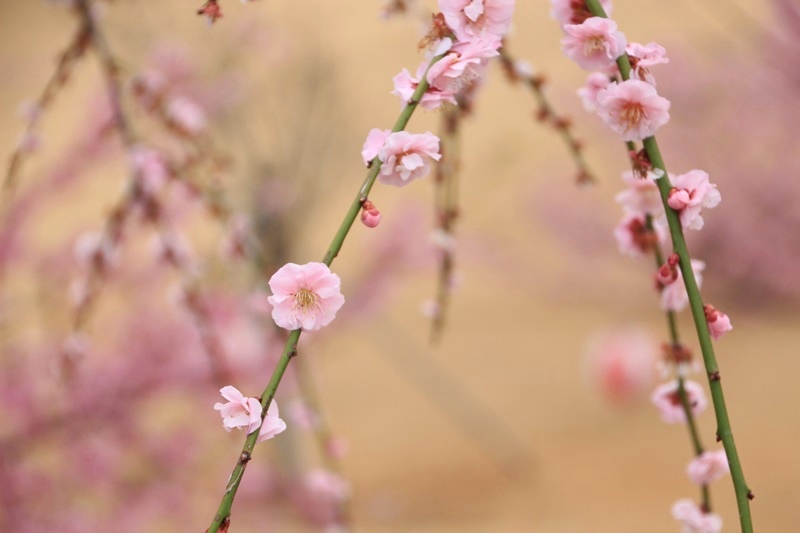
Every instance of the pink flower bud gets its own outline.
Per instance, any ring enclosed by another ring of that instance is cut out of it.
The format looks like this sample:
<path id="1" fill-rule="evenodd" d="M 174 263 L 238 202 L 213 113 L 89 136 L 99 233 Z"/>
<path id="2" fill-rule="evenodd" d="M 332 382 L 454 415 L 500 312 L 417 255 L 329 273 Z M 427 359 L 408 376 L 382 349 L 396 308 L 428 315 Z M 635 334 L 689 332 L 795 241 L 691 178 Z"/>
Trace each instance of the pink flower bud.
<path id="1" fill-rule="evenodd" d="M 375 207 L 373 203 L 367 200 L 363 203 L 362 207 L 361 216 L 361 220 L 364 225 L 370 228 L 376 227 L 380 222 L 381 218 L 381 214 L 379 210 Z"/>
<path id="2" fill-rule="evenodd" d="M 718 311 L 712 305 L 708 304 L 704 306 L 704 312 L 708 325 L 710 334 L 714 340 L 718 340 L 728 331 L 732 330 L 731 321 L 727 315 Z"/>

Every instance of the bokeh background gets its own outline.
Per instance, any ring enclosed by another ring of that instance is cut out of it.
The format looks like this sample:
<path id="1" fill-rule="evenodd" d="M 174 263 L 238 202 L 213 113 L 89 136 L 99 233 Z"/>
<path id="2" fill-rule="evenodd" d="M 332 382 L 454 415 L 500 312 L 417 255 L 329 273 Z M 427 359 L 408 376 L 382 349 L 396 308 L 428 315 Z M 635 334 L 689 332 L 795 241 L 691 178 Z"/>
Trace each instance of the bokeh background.
<path id="1" fill-rule="evenodd" d="M 101 228 L 126 184 L 126 161 L 117 139 L 97 131 L 107 110 L 100 68 L 91 52 L 75 66 L 72 76 L 40 120 L 41 145 L 25 162 L 2 223 L 0 321 L 0 524 L 8 531 L 201 531 L 208 525 L 243 439 L 223 432 L 213 407 L 220 386 L 231 383 L 253 397 L 262 391 L 280 347 L 280 334 L 247 302 L 281 263 L 319 260 L 364 174 L 359 152 L 369 128 L 390 128 L 400 107 L 390 79 L 404 67 L 413 71 L 423 55 L 415 49 L 432 3 L 418 3 L 410 14 L 382 20 L 380 2 L 222 2 L 225 17 L 209 28 L 189 1 L 99 3 L 97 16 L 126 80 L 159 72 L 177 92 L 202 106 L 208 122 L 209 142 L 230 161 L 220 185 L 234 211 L 250 213 L 267 254 L 264 263 L 234 262 L 217 253 L 224 233 L 197 201 L 169 192 L 170 218 L 191 244 L 207 316 L 226 362 L 228 382 L 212 369 L 195 319 L 177 295 L 185 276 L 152 257 L 153 228 L 134 220 L 84 331 L 84 344 L 64 377 L 63 348 L 74 312 L 69 298 L 82 269 L 72 250 L 81 233 Z M 359 531 L 641 532 L 679 530 L 668 511 L 675 500 L 699 495 L 683 471 L 692 453 L 686 428 L 662 424 L 646 397 L 660 376 L 648 372 L 631 391 L 611 390 L 593 362 L 608 352 L 608 337 L 633 330 L 657 348 L 667 333 L 651 282 L 652 262 L 619 256 L 611 233 L 621 214 L 613 199 L 627 165 L 622 145 L 596 118 L 583 112 L 575 94 L 586 74 L 561 55 L 559 30 L 545 0 L 518 3 L 507 50 L 546 76 L 548 97 L 572 121 L 598 183 L 577 188 L 574 165 L 557 135 L 536 121 L 533 96 L 492 65 L 463 129 L 456 253 L 458 283 L 440 343 L 430 345 L 430 321 L 420 309 L 436 292 L 437 250 L 429 238 L 434 225 L 432 180 L 398 190 L 377 186 L 371 197 L 384 214 L 378 229 L 356 225 L 335 265 L 349 303 L 330 328 L 303 337 L 298 362 L 313 381 L 331 430 L 348 444 L 341 471 L 352 487 L 350 513 Z M 660 93 L 673 101 L 672 121 L 658 136 L 671 171 L 705 168 L 722 193 L 722 205 L 705 215 L 706 229 L 690 238 L 691 251 L 706 262 L 705 298 L 730 315 L 735 329 L 716 344 L 733 427 L 748 482 L 757 496 L 752 506 L 757 531 L 796 531 L 800 505 L 796 371 L 800 371 L 797 318 L 800 211 L 796 141 L 800 122 L 800 13 L 792 0 L 679 2 L 615 0 L 614 17 L 629 40 L 664 44 L 672 61 L 656 71 Z M 291 430 L 257 449 L 234 508 L 235 531 L 315 531 L 326 521 L 324 496 L 303 494 L 295 481 L 323 462 L 311 437 L 287 416 L 298 403 L 297 375 L 292 371 L 277 397 Z M 0 158 L 7 161 L 24 128 L 19 104 L 37 97 L 76 25 L 65 2 L 2 0 L 0 9 Z M 177 151 L 181 149 L 126 92 L 124 104 L 141 139 Z M 726 477 L 711 489 L 715 509 L 733 531 L 738 523 L 730 479 Z M 418 112 L 408 129 L 439 131 L 440 112 Z M 698 419 L 705 445 L 714 447 L 714 416 L 708 411 Z M 696 350 L 689 317 L 679 317 L 684 339 Z"/>

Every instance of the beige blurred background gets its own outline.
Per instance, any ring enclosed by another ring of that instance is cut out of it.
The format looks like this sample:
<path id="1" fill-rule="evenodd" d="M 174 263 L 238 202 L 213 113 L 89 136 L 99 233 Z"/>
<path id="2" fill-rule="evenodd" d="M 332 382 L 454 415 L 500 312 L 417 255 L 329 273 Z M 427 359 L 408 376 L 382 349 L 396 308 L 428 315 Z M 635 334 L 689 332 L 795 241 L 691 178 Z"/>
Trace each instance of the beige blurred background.
<path id="1" fill-rule="evenodd" d="M 622 148 L 580 104 L 574 93 L 586 75 L 561 55 L 559 28 L 548 16 L 549 2 L 519 2 L 507 48 L 547 76 L 553 105 L 571 117 L 599 183 L 585 190 L 574 186 L 574 166 L 557 136 L 533 120 L 534 101 L 522 87 L 509 85 L 495 64 L 490 70 L 473 116 L 464 124 L 458 270 L 463 283 L 454 294 L 446 331 L 439 347 L 428 344 L 429 325 L 419 306 L 435 292 L 435 264 L 404 269 L 371 316 L 328 327 L 323 341 L 310 340 L 316 377 L 332 427 L 350 443 L 343 470 L 354 486 L 353 515 L 358 531 L 659 532 L 680 530 L 668 512 L 674 500 L 698 495 L 683 471 L 692 453 L 685 428 L 662 424 L 645 396 L 622 407 L 611 404 L 592 384 L 585 361 L 586 340 L 600 332 L 633 324 L 646 329 L 659 343 L 666 331 L 650 281 L 651 264 L 617 256 L 611 232 L 620 213 L 613 200 L 626 164 Z M 302 215 L 302 240 L 291 244 L 293 262 L 318 260 L 364 174 L 358 151 L 369 128 L 390 128 L 399 108 L 390 80 L 403 66 L 413 71 L 422 57 L 415 48 L 423 27 L 416 16 L 380 20 L 381 2 L 261 1 L 246 5 L 224 0 L 225 17 L 210 29 L 193 13 L 200 1 L 119 1 L 102 5 L 101 23 L 125 69 L 133 73 L 146 64 L 154 46 L 177 45 L 187 50 L 202 75 L 212 81 L 223 73 L 243 88 L 236 102 L 210 120 L 213 139 L 233 158 L 232 197 L 243 206 L 265 167 L 291 181 L 295 171 L 323 191 Z M 795 301 L 766 301 L 751 306 L 734 283 L 714 283 L 714 262 L 708 259 L 709 299 L 728 311 L 736 328 L 716 345 L 734 431 L 748 482 L 757 496 L 751 507 L 758 532 L 797 532 L 800 503 L 796 374 L 800 367 Z M 769 2 L 615 0 L 615 17 L 630 40 L 665 44 L 673 62 L 656 72 L 664 96 L 692 94 L 714 83 L 701 75 L 724 62 L 758 63 L 764 32 L 776 23 Z M 23 127 L 16 111 L 20 102 L 38 94 L 74 24 L 66 10 L 44 1 L 0 1 L 0 158 L 5 159 Z M 35 224 L 36 246 L 44 251 L 78 228 L 99 221 L 124 181 L 121 163 L 111 161 L 93 170 L 93 179 L 72 192 Z M 433 223 L 431 181 L 399 190 L 376 186 L 373 196 L 385 220 L 372 232 L 356 226 L 336 264 L 345 291 L 394 218 L 414 206 L 427 227 Z M 42 120 L 44 145 L 26 166 L 22 176 L 36 176 L 73 136 L 98 85 L 99 72 L 91 54 Z M 185 531 L 203 530 L 241 442 L 216 430 L 197 445 L 213 449 L 209 470 L 185 490 L 195 492 L 196 519 Z M 258 505 L 234 509 L 234 531 L 297 531 L 305 529 L 290 514 L 271 509 L 267 524 Z M 678 99 L 663 149 L 668 166 L 698 123 L 707 120 L 702 106 L 681 113 Z M 712 486 L 713 504 L 731 532 L 738 519 L 729 477 Z M 438 113 L 415 114 L 408 129 L 438 131 Z M 713 448 L 714 421 L 710 411 L 698 418 L 704 442 Z M 708 227 L 721 223 L 726 201 L 706 217 Z M 302 139 L 310 139 L 306 152 L 287 157 Z M 685 339 L 693 339 L 688 316 L 680 316 Z M 723 194 L 726 198 L 725 177 L 712 175 Z M 687 162 L 680 163 L 703 168 L 708 161 Z"/>

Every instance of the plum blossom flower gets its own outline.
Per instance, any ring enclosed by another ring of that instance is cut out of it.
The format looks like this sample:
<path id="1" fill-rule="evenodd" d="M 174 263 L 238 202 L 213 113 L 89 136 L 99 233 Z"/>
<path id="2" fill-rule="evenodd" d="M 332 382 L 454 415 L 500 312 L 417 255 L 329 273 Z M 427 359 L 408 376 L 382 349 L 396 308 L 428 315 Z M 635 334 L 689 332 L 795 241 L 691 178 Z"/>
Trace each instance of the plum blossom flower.
<path id="1" fill-rule="evenodd" d="M 458 41 L 469 41 L 483 34 L 488 34 L 501 38 L 505 35 L 510 25 L 514 9 L 515 0 L 439 0 L 439 9 L 444 16 L 446 23 L 453 31 Z"/>
<path id="2" fill-rule="evenodd" d="M 682 271 L 678 268 L 676 281 L 661 289 L 660 308 L 665 311 L 669 310 L 678 312 L 684 309 L 688 304 L 688 295 L 684 284 Z M 702 284 L 702 273 L 705 268 L 705 264 L 703 261 L 692 259 L 691 264 L 695 279 L 699 288 Z"/>
<path id="3" fill-rule="evenodd" d="M 617 57 L 624 53 L 627 41 L 624 35 L 617 30 L 617 24 L 612 20 L 601 17 L 590 17 L 580 24 L 568 24 L 563 27 L 566 35 L 561 41 L 562 48 L 566 56 L 573 60 L 582 68 L 586 70 L 598 70 L 613 66 Z"/>
<path id="4" fill-rule="evenodd" d="M 374 228 L 379 224 L 382 217 L 380 212 L 371 201 L 367 200 L 362 204 L 361 221 L 364 225 L 370 228 Z"/>
<path id="5" fill-rule="evenodd" d="M 280 418 L 277 401 L 273 398 L 261 425 L 256 442 L 262 442 L 273 438 L 284 431 L 287 427 L 285 421 Z"/>
<path id="6" fill-rule="evenodd" d="M 681 523 L 683 533 L 719 533 L 722 529 L 722 519 L 717 515 L 713 513 L 704 513 L 700 507 L 690 499 L 681 499 L 673 505 L 671 510 L 673 517 Z"/>
<path id="7" fill-rule="evenodd" d="M 628 404 L 646 397 L 647 392 L 652 386 L 654 375 L 654 368 L 657 357 L 657 345 L 648 333 L 642 329 L 629 327 L 594 335 L 587 345 L 585 355 L 589 377 L 601 393 L 613 403 L 619 405 Z"/>
<path id="8" fill-rule="evenodd" d="M 403 131 L 390 134 L 379 151 L 378 156 L 382 163 L 378 179 L 385 184 L 401 187 L 416 179 L 424 178 L 428 174 L 430 167 L 430 159 L 438 161 L 441 157 L 439 150 L 439 138 L 429 132 L 422 134 L 413 134 Z"/>
<path id="9" fill-rule="evenodd" d="M 558 21 L 561 26 L 569 24 L 580 24 L 589 18 L 594 16 L 587 8 L 584 0 L 551 0 L 551 9 L 550 13 L 551 17 Z M 611 16 L 612 7 L 611 0 L 600 0 L 600 3 L 604 10 L 607 16 Z"/>
<path id="10" fill-rule="evenodd" d="M 626 212 L 655 215 L 659 215 L 664 212 L 661 198 L 658 187 L 655 181 L 663 171 L 656 168 L 657 172 L 649 171 L 645 178 L 640 178 L 635 175 L 633 171 L 627 171 L 622 173 L 622 179 L 628 187 L 616 195 L 614 200 L 618 203 L 621 204 Z"/>
<path id="11" fill-rule="evenodd" d="M 194 101 L 186 97 L 178 96 L 170 100 L 167 104 L 166 111 L 167 115 L 176 127 L 184 133 L 188 135 L 197 135 L 206 129 L 207 123 L 205 111 Z"/>
<path id="12" fill-rule="evenodd" d="M 730 318 L 725 314 L 717 310 L 710 304 L 706 304 L 704 307 L 704 312 L 710 334 L 714 340 L 718 340 L 728 331 L 733 330 L 731 323 Z"/>
<path id="13" fill-rule="evenodd" d="M 228 402 L 224 404 L 219 402 L 214 405 L 214 409 L 220 411 L 223 421 L 224 428 L 229 432 L 234 428 L 243 429 L 249 434 L 256 430 L 261 424 L 261 412 L 262 408 L 258 399 L 243 396 L 239 390 L 232 386 L 226 386 L 219 390 L 221 394 Z"/>
<path id="14" fill-rule="evenodd" d="M 136 179 L 142 191 L 146 194 L 151 196 L 157 194 L 163 187 L 170 177 L 170 172 L 166 161 L 163 155 L 155 150 L 142 145 L 136 145 L 131 148 L 128 153 L 132 169 Z"/>
<path id="15" fill-rule="evenodd" d="M 432 65 L 428 71 L 426 77 L 431 86 L 443 91 L 457 92 L 479 77 L 489 58 L 499 55 L 498 49 L 501 45 L 501 40 L 493 36 L 489 37 L 482 36 L 463 43 L 457 43 L 447 55 Z"/>
<path id="16" fill-rule="evenodd" d="M 687 229 L 698 230 L 703 228 L 704 221 L 700 213 L 703 208 L 714 208 L 721 202 L 721 196 L 715 185 L 710 183 L 708 174 L 701 170 L 691 170 L 684 174 L 670 177 L 673 187 L 670 191 L 667 204 L 674 210 L 679 212 L 682 228 Z"/>
<path id="17" fill-rule="evenodd" d="M 642 257 L 651 252 L 655 244 L 665 242 L 667 234 L 666 230 L 663 225 L 657 224 L 653 224 L 653 231 L 649 231 L 646 226 L 645 215 L 640 213 L 631 212 L 626 214 L 614 230 L 614 236 L 620 252 L 626 255 L 637 258 Z"/>
<path id="18" fill-rule="evenodd" d="M 581 100 L 584 108 L 587 112 L 595 112 L 598 106 L 597 97 L 598 93 L 607 87 L 611 81 L 608 76 L 603 73 L 597 72 L 592 72 L 587 78 L 584 86 L 576 91 Z"/>
<path id="19" fill-rule="evenodd" d="M 662 421 L 670 424 L 686 422 L 686 414 L 683 408 L 678 391 L 678 379 L 671 382 L 663 384 L 657 387 L 651 396 L 651 402 L 655 405 L 659 412 Z M 707 407 L 708 403 L 703 389 L 698 383 L 688 380 L 684 380 L 684 389 L 692 414 L 696 416 L 703 412 Z"/>
<path id="20" fill-rule="evenodd" d="M 656 43 L 649 43 L 645 45 L 633 42 L 626 45 L 626 52 L 631 63 L 631 77 L 636 78 L 656 86 L 656 82 L 655 78 L 650 72 L 649 68 L 656 65 L 668 63 L 669 59 L 666 56 L 666 51 L 664 47 Z"/>
<path id="21" fill-rule="evenodd" d="M 400 73 L 393 77 L 394 90 L 391 93 L 401 98 L 403 105 L 410 101 L 419 84 L 420 79 L 424 74 L 429 62 L 426 61 L 421 64 L 416 77 L 412 77 L 407 69 L 404 68 Z M 430 110 L 436 109 L 446 102 L 456 105 L 455 93 L 435 87 L 429 86 L 420 100 L 419 104 L 423 109 Z"/>
<path id="22" fill-rule="evenodd" d="M 619 83 L 610 83 L 606 89 L 599 92 L 597 96 L 598 107 L 597 111 L 599 116 L 608 124 L 611 129 L 621 135 L 624 141 L 638 141 L 651 136 L 663 125 L 669 121 L 670 101 L 658 95 L 656 89 L 648 83 L 638 80 L 630 79 Z"/>
<path id="23" fill-rule="evenodd" d="M 268 298 L 268 302 L 273 305 L 272 316 L 277 325 L 288 330 L 303 329 L 311 331 L 319 330 L 333 320 L 345 301 L 340 289 L 341 279 L 328 268 L 324 263 L 312 262 L 302 265 L 289 263 L 280 268 L 269 280 L 269 285 L 273 295 Z"/>
<path id="24" fill-rule="evenodd" d="M 368 165 L 378 154 L 379 151 L 383 146 L 391 131 L 392 130 L 381 130 L 377 128 L 370 129 L 370 131 L 363 145 L 361 154 L 364 163 Z"/>
<path id="25" fill-rule="evenodd" d="M 691 461 L 687 467 L 687 474 L 694 483 L 698 485 L 707 485 L 725 476 L 729 471 L 729 466 L 725 450 L 721 449 L 714 451 L 706 451 Z"/>

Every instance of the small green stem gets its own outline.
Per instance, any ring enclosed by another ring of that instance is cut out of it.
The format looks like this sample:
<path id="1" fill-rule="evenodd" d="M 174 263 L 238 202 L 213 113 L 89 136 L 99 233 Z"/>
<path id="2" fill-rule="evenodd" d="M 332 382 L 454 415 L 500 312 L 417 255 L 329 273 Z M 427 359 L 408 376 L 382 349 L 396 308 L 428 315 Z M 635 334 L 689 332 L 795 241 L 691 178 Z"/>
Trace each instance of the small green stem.
<path id="1" fill-rule="evenodd" d="M 225 532 L 230 524 L 231 508 L 247 464 L 250 458 L 259 432 L 255 431 L 247 437 L 236 465 L 233 470 L 218 510 L 206 533 L 217 533 L 221 526 Z M 366 201 L 380 169 L 381 161 L 376 156 L 370 163 L 370 167 L 357 195 L 351 205 L 323 257 L 323 263 L 330 266 L 342 247 L 345 239 L 360 211 L 362 204 Z M 302 330 L 291 331 L 284 349 L 270 380 L 261 398 L 262 412 L 261 416 L 263 420 L 291 359 L 296 353 L 296 349 Z M 404 129 L 428 87 L 427 68 L 410 100 L 404 107 L 393 127 L 391 132 L 398 132 Z M 446 53 L 434 57 L 429 64 L 428 68 L 443 57 Z"/>
<path id="2" fill-rule="evenodd" d="M 691 260 L 678 215 L 667 203 L 672 186 L 655 137 L 651 136 L 642 141 L 652 166 L 663 171 L 663 176 L 656 180 L 664 207 L 675 253 L 679 255 L 679 262 L 697 332 L 708 380 L 717 422 L 717 436 L 722 442 L 727 455 L 736 496 L 742 533 L 752 533 L 753 529 L 749 504 L 752 494 L 746 483 L 732 431 L 720 378 L 719 370 L 705 317 L 703 301 L 691 265 Z M 629 80 L 631 65 L 627 54 L 623 54 L 616 60 L 623 80 Z M 585 0 L 588 9 L 596 16 L 608 17 L 598 0 Z"/>

